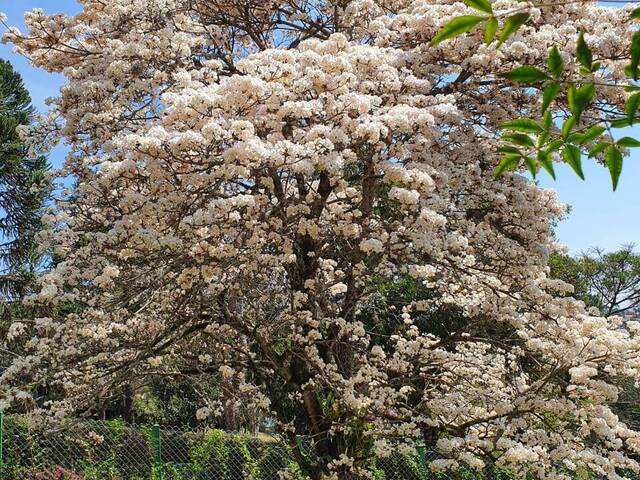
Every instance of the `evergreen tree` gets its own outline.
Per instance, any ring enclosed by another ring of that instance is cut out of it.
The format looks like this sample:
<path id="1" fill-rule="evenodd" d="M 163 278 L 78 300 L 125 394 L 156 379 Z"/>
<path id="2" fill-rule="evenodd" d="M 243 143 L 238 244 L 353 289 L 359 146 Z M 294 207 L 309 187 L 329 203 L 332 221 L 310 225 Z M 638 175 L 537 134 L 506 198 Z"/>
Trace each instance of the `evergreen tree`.
<path id="1" fill-rule="evenodd" d="M 19 73 L 14 70 L 9 62 L 0 59 L 0 253 L 0 291 L 4 298 L 10 300 L 18 297 L 24 293 L 32 281 L 38 262 L 35 246 L 35 236 L 40 228 L 41 211 L 45 201 L 44 174 L 47 168 L 46 158 L 41 155 L 33 155 L 24 141 L 20 138 L 19 127 L 30 124 L 34 111 L 30 96 Z"/>

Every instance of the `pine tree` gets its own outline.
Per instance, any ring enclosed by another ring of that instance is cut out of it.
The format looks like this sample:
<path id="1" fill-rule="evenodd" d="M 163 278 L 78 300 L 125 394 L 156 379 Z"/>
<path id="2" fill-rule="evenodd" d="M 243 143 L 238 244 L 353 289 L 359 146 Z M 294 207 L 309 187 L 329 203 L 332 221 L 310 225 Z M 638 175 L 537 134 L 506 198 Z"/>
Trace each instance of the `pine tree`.
<path id="1" fill-rule="evenodd" d="M 45 201 L 44 175 L 47 169 L 47 162 L 44 156 L 31 154 L 28 147 L 18 133 L 19 127 L 31 123 L 34 111 L 29 93 L 24 85 L 20 74 L 15 71 L 9 62 L 0 59 L 0 293 L 7 299 L 14 299 L 24 294 L 33 279 L 38 262 L 35 246 L 35 237 L 40 227 L 41 212 Z"/>

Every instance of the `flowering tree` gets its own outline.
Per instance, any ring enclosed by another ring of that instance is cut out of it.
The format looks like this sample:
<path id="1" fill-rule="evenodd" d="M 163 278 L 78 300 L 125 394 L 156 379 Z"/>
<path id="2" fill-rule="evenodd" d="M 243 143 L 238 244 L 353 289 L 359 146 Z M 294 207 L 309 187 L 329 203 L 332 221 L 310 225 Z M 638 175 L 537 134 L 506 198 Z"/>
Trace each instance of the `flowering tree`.
<path id="1" fill-rule="evenodd" d="M 567 478 L 584 469 L 615 479 L 625 469 L 638 470 L 639 434 L 626 427 L 609 408 L 619 391 L 608 379 L 613 376 L 640 380 L 639 324 L 628 323 L 624 329 L 611 320 L 590 315 L 582 303 L 559 295 L 568 287 L 547 277 L 547 255 L 555 249 L 549 223 L 564 211 L 552 194 L 509 170 L 519 165 L 523 147 L 535 149 L 534 135 L 548 154 L 524 164 L 551 171 L 560 147 L 574 167 L 596 135 L 584 136 L 596 118 L 623 113 L 629 93 L 618 87 L 597 88 L 586 102 L 557 91 L 536 127 L 531 123 L 542 107 L 531 71 L 554 70 L 558 85 L 590 77 L 594 84 L 621 84 L 635 28 L 627 10 L 601 8 L 595 2 L 493 2 L 491 18 L 482 20 L 500 27 L 501 43 L 483 44 L 483 30 L 456 37 L 450 22 L 476 11 L 461 2 L 382 0 L 82 0 L 83 11 L 74 17 L 27 14 L 27 35 L 10 29 L 5 37 L 38 66 L 67 75 L 68 83 L 55 103 L 59 115 L 50 125 L 71 147 L 64 173 L 78 179 L 68 198 L 47 219 L 52 227 L 41 240 L 63 259 L 42 278 L 42 288 L 34 300 L 48 314 L 13 326 L 16 343 L 23 330 L 37 332 L 25 343 L 30 354 L 23 355 L 2 375 L 6 401 L 23 397 L 31 391 L 22 385 L 46 383 L 65 392 L 48 407 L 63 411 L 90 410 L 94 399 L 107 397 L 118 385 L 150 375 L 210 374 L 226 394 L 219 399 L 256 405 L 278 420 L 303 469 L 312 478 L 365 478 L 373 455 L 387 455 L 395 442 L 436 441 L 443 458 L 431 464 L 434 470 L 463 466 L 480 469 L 488 463 L 544 478 Z M 587 38 L 589 54 L 600 62 L 598 69 L 582 72 L 575 46 Z M 201 416 L 216 414 L 224 406 L 204 396 Z M 314 456 L 295 441 L 297 434 L 308 437 Z M 555 126 L 569 115 L 576 118 L 562 131 Z M 558 147 L 546 146 L 546 140 L 562 137 Z M 507 20 L 524 11 L 523 21 Z"/>

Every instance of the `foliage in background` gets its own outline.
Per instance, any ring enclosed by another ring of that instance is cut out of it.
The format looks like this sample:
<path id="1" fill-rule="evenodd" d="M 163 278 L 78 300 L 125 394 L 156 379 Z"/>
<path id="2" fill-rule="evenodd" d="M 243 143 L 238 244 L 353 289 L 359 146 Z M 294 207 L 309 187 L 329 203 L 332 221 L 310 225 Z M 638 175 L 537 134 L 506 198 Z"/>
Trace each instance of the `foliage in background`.
<path id="1" fill-rule="evenodd" d="M 47 166 L 46 158 L 31 151 L 19 133 L 20 128 L 30 124 L 34 113 L 30 96 L 23 84 L 21 76 L 14 71 L 10 63 L 0 59 L 0 290 L 5 298 L 11 299 L 24 294 L 32 284 L 40 260 L 35 237 L 41 227 L 41 217 L 47 191 L 45 177 Z"/>
<path id="2" fill-rule="evenodd" d="M 564 254 L 552 254 L 550 260 L 550 273 L 552 277 L 560 279 L 572 285 L 575 290 L 570 294 L 580 300 L 584 301 L 587 306 L 598 308 L 602 314 L 607 316 L 631 314 L 637 316 L 637 310 L 640 305 L 640 255 L 634 252 L 634 245 L 627 245 L 614 252 L 606 252 L 599 248 L 595 248 L 576 256 L 571 256 Z"/>

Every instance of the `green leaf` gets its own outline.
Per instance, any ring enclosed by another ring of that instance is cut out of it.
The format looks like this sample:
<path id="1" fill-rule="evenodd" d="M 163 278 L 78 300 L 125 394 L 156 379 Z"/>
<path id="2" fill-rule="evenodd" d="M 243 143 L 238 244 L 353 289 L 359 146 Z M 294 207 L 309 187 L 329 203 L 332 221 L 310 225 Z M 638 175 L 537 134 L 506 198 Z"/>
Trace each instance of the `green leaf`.
<path id="1" fill-rule="evenodd" d="M 556 178 L 555 171 L 553 166 L 553 162 L 549 153 L 545 151 L 538 151 L 538 161 L 541 166 L 555 181 Z"/>
<path id="2" fill-rule="evenodd" d="M 501 32 L 498 39 L 498 47 L 501 45 L 512 35 L 525 23 L 526 23 L 531 16 L 527 13 L 516 13 L 506 19 Z"/>
<path id="3" fill-rule="evenodd" d="M 579 62 L 583 67 L 589 71 L 591 71 L 593 66 L 593 60 L 592 53 L 584 39 L 584 31 L 581 31 L 578 38 L 576 46 L 576 57 Z"/>
<path id="4" fill-rule="evenodd" d="M 595 95 L 595 84 L 586 84 L 577 89 L 572 85 L 569 86 L 567 97 L 568 105 L 575 118 L 577 124 L 579 122 L 582 114 Z"/>
<path id="5" fill-rule="evenodd" d="M 630 19 L 640 19 L 640 8 L 635 8 L 630 14 Z"/>
<path id="6" fill-rule="evenodd" d="M 600 142 L 597 144 L 591 149 L 590 150 L 588 154 L 589 158 L 592 158 L 596 156 L 607 148 L 610 144 L 609 142 Z"/>
<path id="7" fill-rule="evenodd" d="M 598 137 L 602 135 L 606 130 L 605 126 L 596 125 L 591 127 L 583 133 L 580 142 L 581 145 L 593 140 Z"/>
<path id="8" fill-rule="evenodd" d="M 562 133 L 562 137 L 566 140 L 568 137 L 570 133 L 572 128 L 574 127 L 576 122 L 575 117 L 568 117 L 563 124 L 561 132 Z"/>
<path id="9" fill-rule="evenodd" d="M 445 40 L 455 37 L 472 29 L 481 22 L 487 20 L 488 17 L 482 16 L 463 15 L 455 18 L 448 22 L 430 42 L 434 45 L 438 44 Z"/>
<path id="10" fill-rule="evenodd" d="M 570 165 L 577 175 L 584 181 L 584 175 L 582 170 L 581 161 L 581 154 L 580 149 L 576 146 L 571 144 L 567 144 L 563 151 L 563 157 L 566 163 Z"/>
<path id="11" fill-rule="evenodd" d="M 560 53 L 556 45 L 550 50 L 547 62 L 547 66 L 552 75 L 557 78 L 561 76 L 564 69 L 564 62 Z"/>
<path id="12" fill-rule="evenodd" d="M 584 85 L 577 89 L 576 94 L 577 100 L 580 101 L 590 102 L 593 98 L 595 96 L 596 88 L 594 83 L 589 83 Z"/>
<path id="13" fill-rule="evenodd" d="M 634 80 L 638 80 L 639 74 L 638 67 L 640 64 L 640 31 L 636 31 L 633 36 L 630 47 L 631 60 L 629 68 L 631 75 Z"/>
<path id="14" fill-rule="evenodd" d="M 637 139 L 630 137 L 626 136 L 621 138 L 616 142 L 618 146 L 623 147 L 640 147 L 640 143 Z"/>
<path id="15" fill-rule="evenodd" d="M 624 67 L 624 71 L 625 75 L 630 76 L 628 77 L 633 77 L 634 73 L 631 67 L 631 65 L 628 65 Z"/>
<path id="16" fill-rule="evenodd" d="M 561 140 L 555 140 L 551 142 L 548 144 L 546 151 L 549 154 L 558 150 L 565 143 Z"/>
<path id="17" fill-rule="evenodd" d="M 575 107 L 575 100 L 576 90 L 575 85 L 572 83 L 568 86 L 567 91 L 567 101 L 569 109 L 573 111 Z"/>
<path id="18" fill-rule="evenodd" d="M 523 83 L 537 83 L 548 79 L 547 74 L 535 67 L 531 66 L 521 66 L 516 68 L 505 74 L 500 75 L 505 78 L 514 82 Z"/>
<path id="19" fill-rule="evenodd" d="M 487 45 L 492 43 L 495 38 L 496 33 L 498 28 L 498 21 L 494 16 L 487 21 L 485 28 L 484 35 L 484 40 Z"/>
<path id="20" fill-rule="evenodd" d="M 517 133 L 513 133 L 511 134 L 507 134 L 502 136 L 502 140 L 518 145 L 528 147 L 533 147 L 534 143 L 532 139 L 528 135 Z"/>
<path id="21" fill-rule="evenodd" d="M 491 4 L 489 0 L 464 0 L 464 3 L 468 6 L 477 10 L 491 14 L 493 13 Z"/>
<path id="22" fill-rule="evenodd" d="M 519 165 L 521 156 L 512 154 L 506 154 L 501 160 L 495 170 L 495 177 L 497 178 L 501 176 L 505 171 L 510 171 L 515 169 Z"/>
<path id="23" fill-rule="evenodd" d="M 640 93 L 635 93 L 628 98 L 625 105 L 625 112 L 627 115 L 627 120 L 629 125 L 633 125 L 637 110 L 640 106 Z"/>
<path id="24" fill-rule="evenodd" d="M 520 132 L 527 133 L 539 133 L 543 131 L 543 128 L 535 121 L 531 119 L 518 119 L 514 120 L 501 123 L 498 127 L 502 129 Z"/>
<path id="25" fill-rule="evenodd" d="M 538 135 L 537 144 L 538 148 L 540 148 L 548 141 L 549 137 L 550 137 L 549 132 L 545 131 Z"/>
<path id="26" fill-rule="evenodd" d="M 593 99 L 595 95 L 596 91 L 595 85 L 593 83 L 584 85 L 577 89 L 575 99 L 577 109 L 576 113 L 577 121 L 579 121 L 583 112 L 589 104 Z"/>
<path id="27" fill-rule="evenodd" d="M 533 178 L 535 178 L 537 173 L 538 167 L 536 160 L 530 157 L 524 157 L 524 162 L 528 170 L 531 174 Z"/>
<path id="28" fill-rule="evenodd" d="M 544 89 L 543 93 L 542 112 L 546 112 L 548 108 L 560 91 L 561 87 L 560 83 L 555 82 L 547 85 Z"/>
<path id="29" fill-rule="evenodd" d="M 522 154 L 519 149 L 513 146 L 500 146 L 497 151 L 500 153 L 511 154 L 516 154 L 520 156 L 522 155 Z"/>
<path id="30" fill-rule="evenodd" d="M 548 111 L 545 111 L 543 115 L 543 125 L 545 130 L 549 130 L 552 126 L 553 120 L 552 114 Z"/>
<path id="31" fill-rule="evenodd" d="M 614 192 L 617 189 L 619 178 L 622 171 L 623 163 L 623 158 L 622 154 L 619 149 L 614 146 L 610 146 L 607 150 L 605 157 L 605 161 L 610 172 Z"/>
<path id="32" fill-rule="evenodd" d="M 610 126 L 613 128 L 624 128 L 629 126 L 629 119 L 627 118 L 620 118 L 613 120 L 609 121 Z M 636 123 L 637 123 L 637 121 L 635 117 L 634 117 L 632 121 L 632 125 Z"/>
<path id="33" fill-rule="evenodd" d="M 570 143 L 574 143 L 581 144 L 582 138 L 583 140 L 584 134 L 582 133 L 576 132 L 571 134 L 567 137 L 566 141 Z"/>

